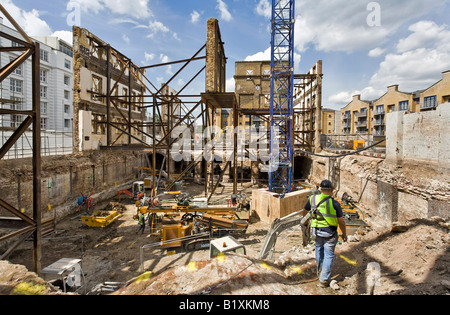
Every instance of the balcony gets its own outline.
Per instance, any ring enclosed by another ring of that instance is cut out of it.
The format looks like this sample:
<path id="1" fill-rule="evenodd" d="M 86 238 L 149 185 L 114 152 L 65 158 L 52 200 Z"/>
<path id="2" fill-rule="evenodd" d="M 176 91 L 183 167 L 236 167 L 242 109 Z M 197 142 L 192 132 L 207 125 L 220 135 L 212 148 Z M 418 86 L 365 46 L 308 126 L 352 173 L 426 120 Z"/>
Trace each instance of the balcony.
<path id="1" fill-rule="evenodd" d="M 374 126 L 384 126 L 385 124 L 384 120 L 376 120 L 373 122 Z"/>
<path id="2" fill-rule="evenodd" d="M 355 126 L 359 128 L 365 127 L 369 126 L 368 125 L 367 121 L 357 121 L 355 124 Z"/>
<path id="3" fill-rule="evenodd" d="M 428 103 L 424 103 L 426 104 L 420 104 L 420 108 L 421 110 L 432 109 L 436 108 L 438 106 L 434 103 L 435 104 L 431 103 L 432 104 Z"/>
<path id="4" fill-rule="evenodd" d="M 346 120 L 351 119 L 351 114 L 344 114 L 343 116 L 343 120 Z"/>
<path id="5" fill-rule="evenodd" d="M 377 110 L 374 112 L 374 116 L 378 116 L 383 115 L 385 114 L 385 110 L 383 109 L 379 109 L 381 110 Z"/>
<path id="6" fill-rule="evenodd" d="M 364 118 L 368 117 L 368 112 L 366 111 L 358 113 L 357 114 L 356 112 L 355 117 L 360 118 Z"/>

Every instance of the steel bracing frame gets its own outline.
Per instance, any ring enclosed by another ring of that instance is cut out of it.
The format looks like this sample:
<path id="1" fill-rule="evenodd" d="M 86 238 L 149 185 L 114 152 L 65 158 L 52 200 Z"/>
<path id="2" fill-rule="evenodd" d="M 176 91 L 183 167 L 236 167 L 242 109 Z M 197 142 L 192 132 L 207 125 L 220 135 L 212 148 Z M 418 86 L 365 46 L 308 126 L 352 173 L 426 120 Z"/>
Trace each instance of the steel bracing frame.
<path id="1" fill-rule="evenodd" d="M 33 177 L 33 212 L 32 217 L 20 211 L 3 199 L 5 197 L 0 195 L 0 206 L 15 216 L 10 218 L 1 218 L 0 225 L 13 231 L 8 234 L 0 237 L 0 242 L 15 239 L 15 242 L 9 246 L 7 251 L 0 255 L 0 260 L 7 258 L 13 250 L 31 236 L 33 240 L 33 263 L 34 271 L 39 275 L 41 271 L 41 256 L 42 230 L 47 222 L 42 222 L 41 195 L 41 148 L 40 105 L 40 45 L 29 37 L 0 3 L 0 11 L 9 21 L 20 35 L 22 39 L 0 32 L 0 37 L 16 42 L 21 47 L 0 47 L 0 53 L 14 51 L 19 53 L 19 56 L 0 70 L 0 84 L 18 67 L 23 64 L 31 57 L 32 61 L 32 103 L 31 110 L 24 110 L 0 109 L 0 115 L 23 115 L 25 118 L 21 125 L 18 127 L 10 138 L 0 149 L 0 158 L 1 160 L 26 131 L 31 127 L 33 134 L 33 155 L 32 159 Z M 1 99 L 1 103 L 13 103 L 12 101 Z M 14 220 L 15 217 L 19 218 L 19 221 Z"/>
<path id="2" fill-rule="evenodd" d="M 199 95 L 189 95 L 181 93 L 206 70 L 207 66 L 205 65 L 191 77 L 186 79 L 187 83 L 175 94 L 168 92 L 169 85 L 189 66 L 195 62 L 207 59 L 206 44 L 201 47 L 191 58 L 181 60 L 139 67 L 120 52 L 102 41 L 91 36 L 91 48 L 105 63 L 106 69 L 107 93 L 87 92 L 97 97 L 105 100 L 106 110 L 106 119 L 103 123 L 106 130 L 106 145 L 101 146 L 101 150 L 120 150 L 139 151 L 152 154 L 153 159 L 148 161 L 148 166 L 152 173 L 153 179 L 153 191 L 157 190 L 156 184 L 157 178 L 156 157 L 157 153 L 166 155 L 165 162 L 169 180 L 165 188 L 169 191 L 176 182 L 180 180 L 202 162 L 204 158 L 197 158 L 193 156 L 192 161 L 187 164 L 182 172 L 176 176 L 171 176 L 169 165 L 170 150 L 173 144 L 179 140 L 172 137 L 172 133 L 178 126 L 184 126 L 191 129 L 191 134 L 194 134 L 194 124 L 198 119 L 202 119 L 204 128 L 213 125 L 216 108 L 221 108 L 224 103 L 230 103 L 229 107 L 236 108 L 235 97 L 231 97 L 229 93 L 220 92 L 214 93 L 203 93 Z M 156 87 L 146 75 L 146 69 L 158 69 L 178 64 L 180 65 L 179 70 L 174 73 L 171 78 L 160 87 Z M 127 77 L 129 82 L 133 80 L 143 87 L 143 92 L 138 101 L 131 102 L 131 82 L 129 86 L 130 95 L 114 96 L 114 91 L 120 80 Z M 204 170 L 205 184 L 205 194 L 210 199 L 219 184 L 212 181 L 213 175 L 214 161 Z M 132 105 L 142 111 L 149 111 L 154 119 L 150 121 L 133 122 L 131 118 L 131 109 Z M 123 145 L 117 145 L 118 140 L 124 135 L 128 137 L 128 143 Z M 143 135 L 151 139 L 149 143 L 140 137 L 133 134 L 133 132 Z M 227 161 L 225 169 L 221 173 L 220 179 L 231 164 Z M 120 117 L 123 123 L 114 122 L 114 117 Z M 113 136 L 111 129 L 119 132 L 118 136 Z M 234 191 L 236 191 L 236 176 L 235 178 Z M 220 41 L 219 45 L 223 48 L 223 43 Z M 156 137 L 159 132 L 160 137 Z"/>
<path id="3" fill-rule="evenodd" d="M 295 0 L 272 0 L 271 64 L 271 85 L 270 108 L 270 153 L 269 176 L 269 190 L 279 194 L 283 198 L 285 194 L 292 191 L 293 143 L 293 119 L 294 111 L 293 106 L 294 84 L 294 36 Z"/>

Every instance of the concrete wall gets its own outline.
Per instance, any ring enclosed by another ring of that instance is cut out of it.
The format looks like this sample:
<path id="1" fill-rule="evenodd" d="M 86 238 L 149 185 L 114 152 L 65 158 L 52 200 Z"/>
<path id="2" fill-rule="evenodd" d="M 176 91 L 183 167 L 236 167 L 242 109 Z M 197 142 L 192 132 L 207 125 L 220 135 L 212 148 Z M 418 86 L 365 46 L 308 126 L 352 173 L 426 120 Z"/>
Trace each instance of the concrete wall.
<path id="1" fill-rule="evenodd" d="M 75 210 L 74 203 L 81 194 L 94 194 L 94 201 L 98 202 L 105 198 L 113 197 L 119 189 L 126 187 L 138 176 L 139 171 L 133 167 L 142 167 L 145 162 L 145 157 L 129 152 L 97 152 L 87 155 L 72 155 L 42 158 L 42 187 L 41 191 L 43 218 L 53 217 L 56 210 L 56 218 L 60 219 Z M 18 173 L 22 174 L 20 181 L 20 210 L 24 210 L 25 214 L 32 215 L 32 172 L 31 159 L 0 161 L 0 194 L 5 201 L 17 208 L 19 207 L 18 186 Z M 0 208 L 0 216 L 12 216 L 5 210 Z"/>
<path id="2" fill-rule="evenodd" d="M 395 112 L 387 115 L 387 135 L 386 158 L 390 162 L 398 164 L 405 162 L 419 162 L 434 166 L 440 169 L 450 170 L 450 123 L 450 103 L 446 103 L 438 106 L 436 110 L 418 113 L 414 113 L 406 114 L 402 112 Z"/>
<path id="3" fill-rule="evenodd" d="M 339 180 L 337 184 L 337 197 L 341 199 L 344 192 L 350 195 L 356 200 L 361 199 L 360 204 L 369 223 L 388 226 L 395 222 L 405 223 L 410 220 L 421 218 L 430 218 L 434 216 L 446 218 L 450 217 L 450 185 L 448 181 L 448 170 L 444 171 L 422 163 L 403 163 L 400 167 L 382 159 L 354 155 L 345 157 L 341 160 L 339 172 Z M 329 178 L 329 158 L 313 157 L 310 181 L 315 185 L 319 185 L 321 180 Z"/>

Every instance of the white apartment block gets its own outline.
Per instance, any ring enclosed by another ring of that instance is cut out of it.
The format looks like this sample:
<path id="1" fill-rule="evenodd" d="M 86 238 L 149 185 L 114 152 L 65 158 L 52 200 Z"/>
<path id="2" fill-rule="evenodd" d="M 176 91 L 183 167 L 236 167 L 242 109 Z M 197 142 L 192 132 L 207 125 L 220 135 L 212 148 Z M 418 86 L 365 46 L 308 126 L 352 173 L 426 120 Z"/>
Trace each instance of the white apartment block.
<path id="1" fill-rule="evenodd" d="M 41 127 L 43 131 L 65 132 L 72 133 L 73 109 L 73 56 L 72 45 L 56 37 L 37 37 L 33 38 L 40 43 L 40 64 Z M 32 94 L 31 57 L 27 61 L 18 68 L 5 80 L 1 83 L 0 90 L 0 97 L 3 101 L 0 105 L 2 108 L 27 110 L 32 110 Z M 24 119 L 19 115 L 4 115 L 0 117 L 0 127 L 3 131 L 17 128 Z M 2 52 L 0 55 L 0 67 L 2 68 L 19 56 L 22 52 Z M 22 39 L 19 33 L 13 29 L 3 24 L 3 20 L 0 17 L 0 31 L 17 38 Z M 19 46 L 16 42 L 0 37 L 0 47 L 4 47 Z M 16 102 L 7 103 L 5 100 L 11 100 Z"/>

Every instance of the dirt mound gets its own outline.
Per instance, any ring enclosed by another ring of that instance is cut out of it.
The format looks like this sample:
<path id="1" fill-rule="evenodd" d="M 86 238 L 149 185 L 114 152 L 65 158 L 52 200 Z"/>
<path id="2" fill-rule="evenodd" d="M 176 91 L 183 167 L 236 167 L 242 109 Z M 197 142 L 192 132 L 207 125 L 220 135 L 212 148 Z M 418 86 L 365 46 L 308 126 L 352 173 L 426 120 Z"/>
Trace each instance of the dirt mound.
<path id="1" fill-rule="evenodd" d="M 285 295 L 290 294 L 297 295 L 306 294 L 299 286 L 294 288 L 288 284 L 282 272 L 275 267 L 264 262 L 237 255 L 228 255 L 216 258 L 209 261 L 192 262 L 185 266 L 180 266 L 174 267 L 154 277 L 148 273 L 141 276 L 133 280 L 123 289 L 114 294 L 121 295 L 179 295 L 183 294 L 192 295 L 204 294 L 219 295 Z"/>
<path id="2" fill-rule="evenodd" d="M 439 218 L 421 219 L 411 221 L 400 229 L 395 228 L 396 233 L 391 230 L 379 231 L 374 230 L 364 236 L 360 237 L 359 241 L 342 245 L 338 249 L 334 273 L 339 281 L 342 289 L 340 294 L 370 294 L 371 284 L 368 280 L 371 273 L 375 273 L 378 277 L 373 288 L 373 294 L 397 294 L 420 295 L 428 294 L 437 295 L 449 293 L 450 276 L 450 250 L 449 223 Z M 376 266 L 377 270 L 369 270 L 368 266 Z"/>
<path id="3" fill-rule="evenodd" d="M 47 295 L 60 293 L 57 289 L 39 277 L 35 273 L 29 272 L 23 265 L 15 265 L 5 261 L 0 261 L 0 295 Z"/>

